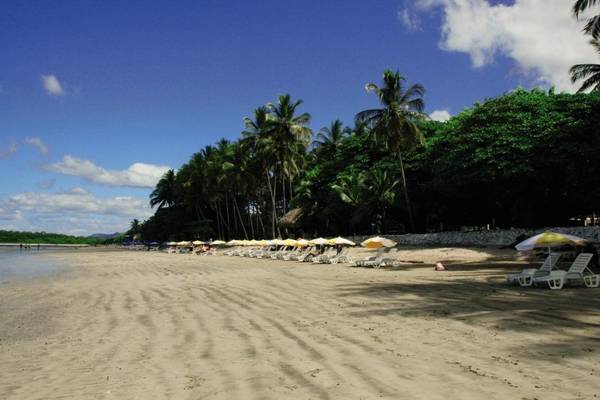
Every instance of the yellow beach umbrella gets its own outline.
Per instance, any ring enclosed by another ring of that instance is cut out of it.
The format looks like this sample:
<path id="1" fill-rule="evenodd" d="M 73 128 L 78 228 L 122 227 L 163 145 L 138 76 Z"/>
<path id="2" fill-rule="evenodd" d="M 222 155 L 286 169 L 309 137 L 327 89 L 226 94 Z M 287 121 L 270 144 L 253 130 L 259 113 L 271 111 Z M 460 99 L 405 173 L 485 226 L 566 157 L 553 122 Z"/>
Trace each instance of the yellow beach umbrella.
<path id="1" fill-rule="evenodd" d="M 368 239 L 362 242 L 361 246 L 372 249 L 376 249 L 386 247 L 392 247 L 396 246 L 397 243 L 389 239 L 388 239 L 381 237 L 376 236 Z"/>
<path id="2" fill-rule="evenodd" d="M 289 239 L 284 240 L 283 243 L 286 246 L 298 246 L 298 242 L 296 240 L 288 238 Z"/>
<path id="3" fill-rule="evenodd" d="M 585 242 L 585 239 L 572 235 L 548 231 L 534 236 L 533 236 L 516 245 L 515 248 L 519 251 L 525 251 L 532 250 L 535 248 L 548 248 L 571 244 L 575 244 L 579 242 Z"/>
<path id="4" fill-rule="evenodd" d="M 357 244 L 347 239 L 341 237 L 337 237 L 329 240 L 329 244 L 334 245 L 353 246 L 354 246 Z"/>

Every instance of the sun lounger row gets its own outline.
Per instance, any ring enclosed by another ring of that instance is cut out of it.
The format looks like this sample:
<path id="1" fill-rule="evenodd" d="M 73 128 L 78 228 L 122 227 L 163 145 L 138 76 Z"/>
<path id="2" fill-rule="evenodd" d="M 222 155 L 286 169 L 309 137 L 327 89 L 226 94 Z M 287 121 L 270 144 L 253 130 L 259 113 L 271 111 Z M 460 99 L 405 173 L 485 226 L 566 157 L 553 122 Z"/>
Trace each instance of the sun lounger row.
<path id="1" fill-rule="evenodd" d="M 226 251 L 221 254 L 225 255 L 278 260 L 287 261 L 310 262 L 317 264 L 327 264 L 350 263 L 354 260 L 348 255 L 349 248 L 345 247 L 339 251 L 333 247 L 327 248 L 323 251 L 316 246 L 297 247 L 293 246 L 272 246 L 267 248 L 261 247 L 250 248 L 246 247 L 237 248 Z"/>
<path id="2" fill-rule="evenodd" d="M 578 255 L 567 271 L 556 269 L 557 264 L 560 258 L 560 254 L 556 253 L 551 253 L 546 259 L 539 269 L 526 269 L 518 274 L 509 275 L 506 280 L 510 283 L 517 284 L 524 287 L 537 286 L 545 286 L 551 289 L 561 289 L 566 285 L 578 284 L 590 288 L 595 288 L 600 286 L 600 275 L 593 272 L 589 267 L 593 254 L 587 253 L 582 253 Z"/>

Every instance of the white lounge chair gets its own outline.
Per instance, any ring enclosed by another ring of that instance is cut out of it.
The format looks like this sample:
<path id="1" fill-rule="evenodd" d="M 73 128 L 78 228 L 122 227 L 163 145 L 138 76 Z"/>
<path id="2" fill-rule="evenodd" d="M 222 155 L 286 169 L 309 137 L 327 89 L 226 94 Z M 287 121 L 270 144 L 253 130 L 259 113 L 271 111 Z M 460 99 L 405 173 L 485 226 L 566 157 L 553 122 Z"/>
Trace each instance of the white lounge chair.
<path id="1" fill-rule="evenodd" d="M 589 288 L 600 287 L 600 275 L 592 273 L 588 266 L 593 256 L 591 253 L 580 253 L 573 262 L 568 271 L 558 270 L 553 270 L 547 276 L 538 277 L 533 279 L 533 284 L 546 284 L 551 289 L 562 289 L 564 285 L 567 281 L 582 281 L 585 286 Z"/>
<path id="2" fill-rule="evenodd" d="M 512 274 L 507 276 L 507 282 L 509 283 L 518 284 L 525 287 L 532 286 L 534 278 L 545 276 L 549 274 L 556 266 L 561 256 L 561 253 L 551 253 L 544 261 L 541 267 L 537 269 L 535 268 L 531 268 L 525 269 L 521 272 L 516 274 Z"/>

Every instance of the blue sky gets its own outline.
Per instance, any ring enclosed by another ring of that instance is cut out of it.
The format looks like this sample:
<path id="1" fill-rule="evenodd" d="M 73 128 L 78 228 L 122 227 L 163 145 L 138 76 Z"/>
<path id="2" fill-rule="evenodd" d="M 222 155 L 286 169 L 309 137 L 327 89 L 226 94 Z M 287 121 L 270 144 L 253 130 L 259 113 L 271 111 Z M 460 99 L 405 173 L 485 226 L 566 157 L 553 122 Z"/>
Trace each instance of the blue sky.
<path id="1" fill-rule="evenodd" d="M 497 96 L 518 86 L 556 86 L 561 90 L 572 90 L 566 80 L 565 65 L 590 54 L 564 0 L 522 0 L 501 2 L 481 0 L 275 1 L 206 1 L 183 2 L 111 1 L 12 2 L 4 4 L 0 22 L 0 49 L 4 59 L 0 66 L 0 184 L 0 229 L 35 229 L 80 234 L 124 230 L 132 217 L 148 217 L 147 197 L 156 178 L 167 167 L 178 167 L 200 148 L 223 137 L 236 139 L 242 129 L 242 117 L 251 114 L 253 109 L 285 93 L 304 100 L 303 110 L 313 114 L 312 129 L 317 130 L 337 117 L 350 124 L 356 112 L 376 104 L 375 98 L 364 91 L 365 82 L 378 81 L 384 68 L 398 69 L 410 81 L 425 85 L 427 112 L 441 119 L 485 98 Z M 566 47 L 563 38 L 576 38 L 576 45 Z M 560 38 L 548 45 L 553 34 Z"/>

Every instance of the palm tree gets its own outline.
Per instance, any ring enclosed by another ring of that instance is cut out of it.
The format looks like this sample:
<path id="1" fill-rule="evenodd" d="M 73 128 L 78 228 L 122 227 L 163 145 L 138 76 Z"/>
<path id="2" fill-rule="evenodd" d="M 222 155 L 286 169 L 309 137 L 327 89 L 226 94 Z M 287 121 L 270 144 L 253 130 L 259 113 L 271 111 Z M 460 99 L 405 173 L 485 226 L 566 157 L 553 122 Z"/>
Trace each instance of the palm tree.
<path id="1" fill-rule="evenodd" d="M 368 191 L 370 199 L 374 205 L 373 210 L 375 210 L 375 225 L 376 233 L 381 233 L 382 223 L 385 218 L 385 214 L 386 208 L 394 202 L 396 194 L 396 188 L 400 182 L 396 177 L 388 173 L 388 171 L 382 168 L 374 168 L 367 173 L 366 182 L 368 182 Z"/>
<path id="2" fill-rule="evenodd" d="M 579 80 L 585 79 L 582 85 L 577 92 L 583 92 L 591 88 L 594 92 L 600 90 L 600 64 L 578 64 L 571 67 L 570 71 L 571 77 L 571 81 L 574 83 Z M 600 55 L 600 39 L 595 39 L 589 42 Z"/>
<path id="3" fill-rule="evenodd" d="M 164 174 L 157 184 L 155 188 L 150 195 L 150 203 L 151 207 L 158 205 L 158 208 L 168 207 L 173 206 L 176 202 L 176 184 L 175 173 L 173 169 L 170 169 Z"/>
<path id="4" fill-rule="evenodd" d="M 600 15 L 596 15 L 590 18 L 584 28 L 584 32 L 591 35 L 594 39 L 598 39 L 600 36 Z M 600 0 L 576 0 L 572 10 L 575 16 L 578 17 L 585 11 L 590 8 L 598 4 L 600 4 Z"/>
<path id="5" fill-rule="evenodd" d="M 422 112 L 424 108 L 423 96 L 425 91 L 423 85 L 417 84 L 404 88 L 405 78 L 398 73 L 388 69 L 383 72 L 383 83 L 381 87 L 373 83 L 367 83 L 366 88 L 368 92 L 375 92 L 383 108 L 366 110 L 356 114 L 356 121 L 365 123 L 377 140 L 382 141 L 390 151 L 398 157 L 401 171 L 404 193 L 411 230 L 415 230 L 414 221 L 406 181 L 402 155 L 402 151 L 408 151 L 423 142 L 423 136 L 416 124 L 417 120 L 425 118 Z"/>
<path id="6" fill-rule="evenodd" d="M 292 183 L 294 178 L 299 172 L 301 166 L 305 159 L 306 151 L 313 133 L 307 125 L 310 123 L 311 117 L 307 112 L 296 116 L 296 109 L 303 103 L 302 100 L 292 101 L 289 94 L 279 96 L 277 104 L 268 104 L 267 106 L 271 113 L 272 118 L 268 122 L 268 136 L 270 139 L 270 150 L 277 160 L 282 182 L 283 212 L 287 211 L 285 191 L 285 178 L 287 177 L 289 185 L 289 190 L 290 198 L 292 195 Z"/>
<path id="7" fill-rule="evenodd" d="M 351 130 L 348 128 L 344 128 L 341 120 L 337 119 L 331 123 L 330 127 L 324 127 L 316 134 L 315 139 L 312 143 L 312 148 L 317 148 L 326 145 L 330 145 L 334 147 L 338 146 L 344 136 L 350 133 Z"/>

